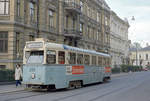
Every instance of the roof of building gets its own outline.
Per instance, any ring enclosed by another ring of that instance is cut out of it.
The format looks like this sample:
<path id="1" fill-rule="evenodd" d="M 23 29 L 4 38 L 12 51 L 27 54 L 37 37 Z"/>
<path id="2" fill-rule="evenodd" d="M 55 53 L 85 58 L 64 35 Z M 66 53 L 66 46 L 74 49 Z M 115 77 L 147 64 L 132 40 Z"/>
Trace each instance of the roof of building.
<path id="1" fill-rule="evenodd" d="M 128 50 L 132 52 L 136 51 L 136 48 L 131 48 Z"/>
<path id="2" fill-rule="evenodd" d="M 137 50 L 140 51 L 150 51 L 150 46 L 145 47 Z M 135 48 L 130 48 L 129 51 L 134 52 L 138 49 Z"/>
<path id="3" fill-rule="evenodd" d="M 146 46 L 148 47 L 145 47 L 137 51 L 150 51 L 150 46 Z"/>

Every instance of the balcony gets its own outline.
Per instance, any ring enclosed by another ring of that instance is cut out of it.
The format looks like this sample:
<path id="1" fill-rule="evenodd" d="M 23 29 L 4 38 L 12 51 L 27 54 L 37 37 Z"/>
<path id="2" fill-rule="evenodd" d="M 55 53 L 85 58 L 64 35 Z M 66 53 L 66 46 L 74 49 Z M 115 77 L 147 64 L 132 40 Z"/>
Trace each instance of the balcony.
<path id="1" fill-rule="evenodd" d="M 80 14 L 81 12 L 81 6 L 75 2 L 71 1 L 73 0 L 69 1 L 67 0 L 67 2 L 66 0 L 64 4 L 65 8 L 64 6 L 65 10 L 66 10 L 71 13 L 73 13 Z"/>
<path id="2" fill-rule="evenodd" d="M 64 32 L 64 36 L 67 37 L 75 38 L 80 39 L 82 38 L 82 35 L 80 31 L 76 29 L 65 29 Z"/>

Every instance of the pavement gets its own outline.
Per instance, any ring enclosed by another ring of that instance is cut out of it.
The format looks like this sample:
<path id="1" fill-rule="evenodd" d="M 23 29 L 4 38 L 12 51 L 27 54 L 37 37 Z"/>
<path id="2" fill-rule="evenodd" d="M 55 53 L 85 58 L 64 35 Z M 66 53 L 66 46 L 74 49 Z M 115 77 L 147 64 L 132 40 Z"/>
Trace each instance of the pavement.
<path id="1" fill-rule="evenodd" d="M 25 85 L 21 85 L 20 87 L 20 85 L 17 87 L 16 88 L 15 81 L 12 82 L 0 82 L 0 94 L 9 93 L 13 92 L 22 91 L 25 89 Z M 122 73 L 118 74 L 112 74 L 111 77 L 118 77 L 127 75 L 130 73 Z"/>
<path id="2" fill-rule="evenodd" d="M 24 90 L 25 86 L 26 85 L 21 85 L 20 87 L 20 84 L 17 88 L 16 85 L 11 83 L 12 82 L 8 83 L 8 81 L 5 86 L 3 82 L 3 85 L 0 85 L 0 94 L 8 93 L 20 91 Z"/>

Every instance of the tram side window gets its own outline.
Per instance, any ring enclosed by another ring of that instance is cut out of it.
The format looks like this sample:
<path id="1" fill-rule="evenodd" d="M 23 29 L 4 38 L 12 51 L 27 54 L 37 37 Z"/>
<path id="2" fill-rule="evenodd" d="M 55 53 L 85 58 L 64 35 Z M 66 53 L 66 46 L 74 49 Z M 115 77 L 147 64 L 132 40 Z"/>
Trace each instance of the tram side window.
<path id="1" fill-rule="evenodd" d="M 69 60 L 69 64 L 76 64 L 76 53 L 74 53 L 70 52 L 69 55 L 70 56 Z"/>
<path id="2" fill-rule="evenodd" d="M 47 53 L 47 59 L 46 60 L 48 64 L 56 64 L 56 52 L 51 50 L 48 50 Z"/>
<path id="3" fill-rule="evenodd" d="M 106 66 L 107 64 L 107 58 L 103 58 L 103 66 Z"/>
<path id="4" fill-rule="evenodd" d="M 58 63 L 61 64 L 65 64 L 65 52 L 61 51 L 59 51 L 58 54 Z"/>
<path id="5" fill-rule="evenodd" d="M 108 63 L 109 67 L 111 63 L 111 59 L 109 58 L 108 58 Z"/>
<path id="6" fill-rule="evenodd" d="M 84 55 L 84 64 L 89 65 L 90 63 L 90 56 L 88 55 Z"/>
<path id="7" fill-rule="evenodd" d="M 106 58 L 102 57 L 102 66 L 105 66 L 105 59 Z"/>
<path id="8" fill-rule="evenodd" d="M 109 66 L 110 63 L 110 59 L 108 58 L 106 58 L 107 64 L 105 65 Z"/>
<path id="9" fill-rule="evenodd" d="M 77 64 L 83 64 L 83 54 L 77 54 Z"/>
<path id="10" fill-rule="evenodd" d="M 96 56 L 92 56 L 92 65 L 96 65 Z"/>
<path id="11" fill-rule="evenodd" d="M 98 57 L 98 65 L 101 66 L 102 66 L 102 57 Z"/>

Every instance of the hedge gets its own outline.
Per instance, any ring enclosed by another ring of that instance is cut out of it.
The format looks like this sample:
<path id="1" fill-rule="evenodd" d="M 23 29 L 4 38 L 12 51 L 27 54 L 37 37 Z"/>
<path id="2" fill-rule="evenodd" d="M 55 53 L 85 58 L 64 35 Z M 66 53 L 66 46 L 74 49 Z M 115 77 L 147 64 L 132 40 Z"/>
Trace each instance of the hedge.
<path id="1" fill-rule="evenodd" d="M 2 69 L 4 70 L 0 70 L 0 82 L 5 82 L 14 81 L 14 70 Z"/>
<path id="2" fill-rule="evenodd" d="M 113 68 L 112 69 L 112 73 L 116 73 L 125 72 L 133 71 L 132 72 L 142 71 L 142 66 L 138 66 L 126 65 L 121 65 L 120 68 L 115 68 L 117 67 Z"/>

